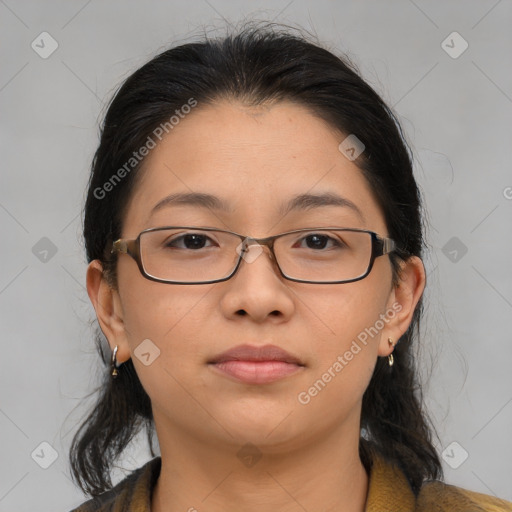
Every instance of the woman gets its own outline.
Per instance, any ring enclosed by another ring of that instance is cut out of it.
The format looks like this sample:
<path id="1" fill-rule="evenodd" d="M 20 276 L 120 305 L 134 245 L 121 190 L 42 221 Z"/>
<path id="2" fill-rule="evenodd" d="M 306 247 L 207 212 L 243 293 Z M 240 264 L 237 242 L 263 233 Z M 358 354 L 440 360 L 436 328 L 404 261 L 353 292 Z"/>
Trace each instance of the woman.
<path id="1" fill-rule="evenodd" d="M 87 289 L 111 352 L 109 369 L 96 406 L 74 438 L 70 456 L 74 478 L 91 499 L 76 511 L 313 511 L 512 510 L 511 503 L 440 483 L 441 468 L 421 402 L 412 353 L 417 339 L 425 280 L 420 196 L 412 172 L 411 158 L 395 116 L 349 62 L 289 32 L 264 27 L 247 29 L 224 39 L 187 44 L 163 52 L 129 77 L 110 104 L 94 160 L 85 209 L 84 232 L 88 260 Z M 110 468 L 140 427 L 146 427 L 152 455 L 153 424 L 161 453 L 111 489 Z"/>

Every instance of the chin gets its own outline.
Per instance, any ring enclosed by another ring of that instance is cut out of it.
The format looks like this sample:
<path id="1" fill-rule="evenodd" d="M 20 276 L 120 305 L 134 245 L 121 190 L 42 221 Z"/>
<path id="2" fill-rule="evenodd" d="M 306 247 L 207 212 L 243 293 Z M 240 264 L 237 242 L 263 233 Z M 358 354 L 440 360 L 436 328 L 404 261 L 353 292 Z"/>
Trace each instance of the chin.
<path id="1" fill-rule="evenodd" d="M 250 409 L 245 408 L 234 410 L 229 414 L 219 417 L 219 421 L 233 437 L 236 444 L 251 443 L 263 447 L 268 447 L 270 451 L 280 451 L 279 447 L 284 448 L 305 436 L 307 432 L 312 430 L 313 426 L 302 424 L 291 407 L 274 407 L 271 411 L 266 403 L 266 408 L 260 408 L 254 405 Z"/>

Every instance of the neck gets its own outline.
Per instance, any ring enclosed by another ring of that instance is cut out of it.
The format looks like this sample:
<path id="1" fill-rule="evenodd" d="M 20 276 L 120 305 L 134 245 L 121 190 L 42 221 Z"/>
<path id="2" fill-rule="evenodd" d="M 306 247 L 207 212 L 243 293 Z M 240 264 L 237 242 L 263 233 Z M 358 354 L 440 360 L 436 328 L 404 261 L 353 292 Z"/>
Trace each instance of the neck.
<path id="1" fill-rule="evenodd" d="M 295 449 L 272 446 L 268 446 L 260 450 L 253 445 L 248 445 L 239 453 L 244 443 L 236 444 L 204 443 L 184 432 L 177 432 L 163 437 L 159 434 L 162 462 L 161 471 L 152 496 L 152 512 L 167 512 L 190 511 L 229 512 L 233 511 L 259 512 L 263 509 L 284 512 L 297 512 L 307 510 L 326 511 L 363 512 L 365 504 L 369 479 L 358 455 L 359 429 L 348 429 L 342 427 Z M 158 432 L 159 423 L 155 417 Z"/>

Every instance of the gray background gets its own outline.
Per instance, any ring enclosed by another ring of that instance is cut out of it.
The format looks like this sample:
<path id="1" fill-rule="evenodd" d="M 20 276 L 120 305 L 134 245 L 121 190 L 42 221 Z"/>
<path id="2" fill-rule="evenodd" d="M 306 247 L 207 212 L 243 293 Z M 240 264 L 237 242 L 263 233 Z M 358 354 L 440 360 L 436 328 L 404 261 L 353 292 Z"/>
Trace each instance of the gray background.
<path id="1" fill-rule="evenodd" d="M 0 511 L 65 511 L 85 500 L 69 479 L 66 451 L 84 409 L 83 397 L 97 384 L 99 364 L 92 341 L 91 319 L 95 318 L 84 287 L 86 263 L 81 245 L 80 214 L 90 162 L 98 141 L 98 123 L 107 100 L 123 78 L 165 47 L 193 39 L 195 35 L 250 17 L 304 26 L 334 51 L 348 52 L 371 84 L 398 113 L 416 157 L 415 172 L 424 194 L 429 220 L 427 265 L 428 283 L 421 367 L 427 383 L 426 398 L 440 436 L 447 482 L 512 500 L 512 374 L 512 332 L 511 228 L 512 212 L 511 137 L 512 92 L 511 43 L 512 1 L 369 1 L 365 2 L 284 0 L 258 3 L 229 0 L 151 1 L 28 1 L 0 0 L 0 102 L 1 156 L 0 221 L 2 237 L 0 280 L 1 334 L 0 379 Z M 119 477 L 150 459 L 144 443 L 135 444 L 122 461 Z M 30 46 L 44 30 L 58 42 L 58 49 L 45 60 Z M 463 54 L 463 40 L 449 35 L 456 30 L 469 45 Z M 51 462 L 54 449 L 58 457 L 46 470 L 39 466 Z"/>

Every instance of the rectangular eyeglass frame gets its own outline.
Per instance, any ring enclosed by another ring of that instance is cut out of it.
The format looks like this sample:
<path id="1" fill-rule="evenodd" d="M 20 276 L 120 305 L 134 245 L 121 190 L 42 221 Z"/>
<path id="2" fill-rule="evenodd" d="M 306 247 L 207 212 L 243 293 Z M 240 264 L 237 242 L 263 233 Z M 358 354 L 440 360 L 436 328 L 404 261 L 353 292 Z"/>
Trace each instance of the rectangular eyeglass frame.
<path id="1" fill-rule="evenodd" d="M 381 236 L 373 231 L 356 228 L 324 227 L 318 228 L 302 228 L 263 238 L 256 238 L 245 236 L 235 232 L 215 228 L 192 226 L 166 226 L 145 229 L 134 239 L 121 238 L 113 242 L 111 254 L 118 253 L 127 254 L 135 260 L 142 275 L 146 278 L 153 281 L 168 284 L 192 285 L 199 284 L 207 284 L 226 281 L 236 273 L 241 263 L 246 248 L 254 242 L 268 246 L 281 275 L 287 280 L 304 283 L 317 284 L 343 284 L 361 280 L 368 276 L 372 269 L 376 258 L 390 253 L 396 250 L 396 244 L 393 239 Z M 226 277 L 217 280 L 187 282 L 179 281 L 174 281 L 158 278 L 148 273 L 144 267 L 141 255 L 140 240 L 144 233 L 170 229 L 186 229 L 198 231 L 212 231 L 225 233 L 237 236 L 244 245 L 233 271 Z M 287 276 L 282 270 L 275 254 L 273 246 L 276 239 L 285 235 L 309 231 L 345 231 L 367 233 L 371 235 L 372 248 L 370 258 L 366 272 L 362 275 L 352 279 L 337 281 L 314 281 L 298 279 Z"/>

